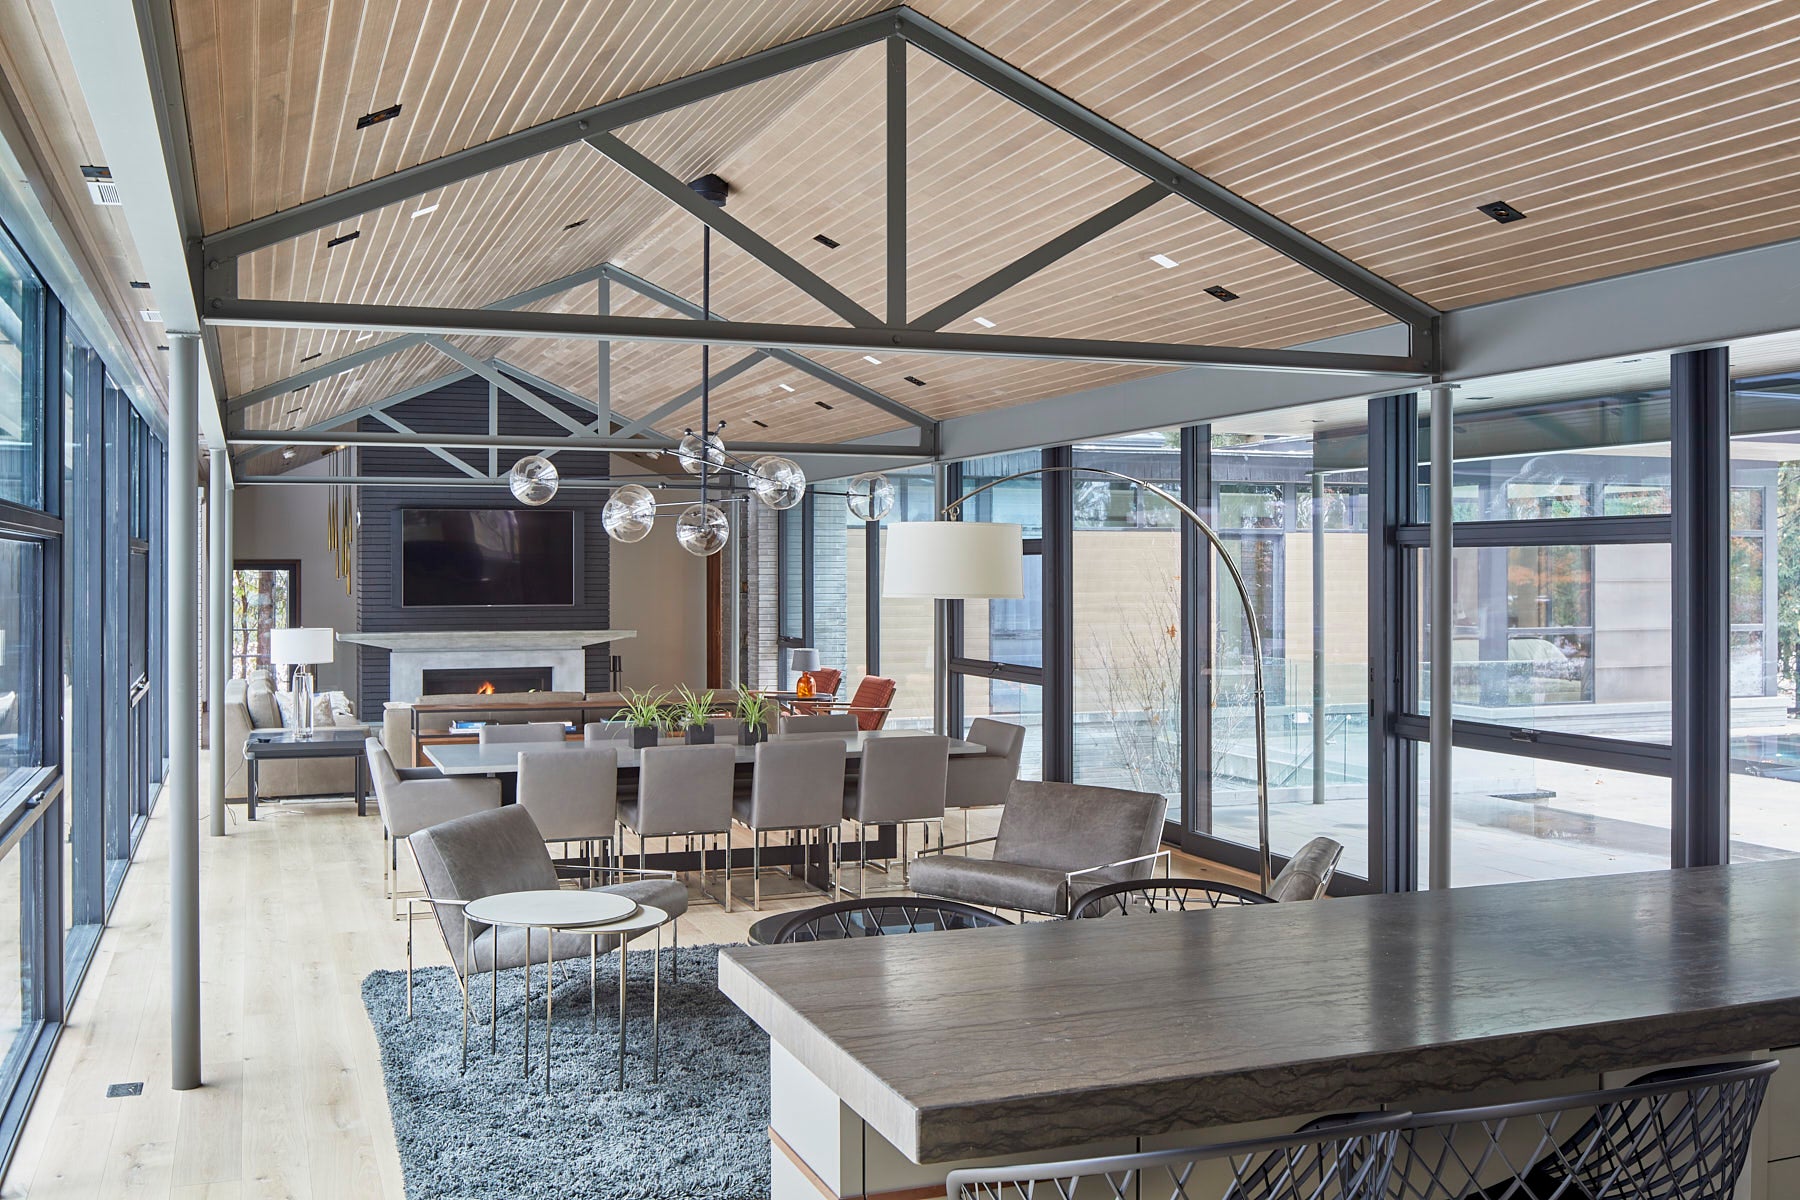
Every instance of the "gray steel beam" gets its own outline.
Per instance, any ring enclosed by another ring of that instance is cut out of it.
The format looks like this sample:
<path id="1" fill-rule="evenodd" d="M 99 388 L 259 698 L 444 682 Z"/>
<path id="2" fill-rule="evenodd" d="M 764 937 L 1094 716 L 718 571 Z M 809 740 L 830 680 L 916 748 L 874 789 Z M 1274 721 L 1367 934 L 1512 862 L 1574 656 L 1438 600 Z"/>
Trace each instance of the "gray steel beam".
<path id="1" fill-rule="evenodd" d="M 489 361 L 495 368 L 532 387 L 577 406 L 593 406 L 594 401 L 558 384 L 523 369 L 503 359 L 496 358 Z M 606 410 L 609 423 L 615 425 L 624 421 L 623 417 L 608 406 L 600 406 L 597 411 Z M 610 346 L 610 342 L 602 342 L 601 346 Z"/>
<path id="2" fill-rule="evenodd" d="M 506 488 L 509 484 L 508 477 L 496 474 L 481 478 L 429 476 L 313 475 L 260 474 L 238 476 L 236 486 L 325 486 Z M 698 479 L 668 477 L 665 481 L 652 476 L 640 475 L 562 478 L 558 490 L 605 490 L 632 482 L 655 489 L 699 490 Z M 722 484 L 715 478 L 708 483 L 709 490 L 745 490 Z"/>
<path id="3" fill-rule="evenodd" d="M 1174 158 L 950 30 L 904 7 L 892 13 L 900 21 L 902 35 L 913 45 L 1149 179 L 1167 185 L 1170 190 L 1364 300 L 1416 328 L 1427 325 L 1439 315 L 1438 310 L 1366 268 L 1284 222 Z"/>
<path id="4" fill-rule="evenodd" d="M 907 42 L 894 35 L 886 42 L 886 90 L 885 105 L 886 165 L 886 246 L 887 322 L 891 327 L 907 325 Z"/>
<path id="5" fill-rule="evenodd" d="M 640 417 L 629 421 L 614 432 L 617 437 L 631 437 L 647 431 L 654 432 L 652 428 L 656 423 L 688 406 L 699 399 L 703 390 L 700 384 L 696 384 Z M 710 384 L 716 387 L 746 372 L 767 356 L 759 350 L 752 352 L 731 365 L 712 374 Z"/>
<path id="6" fill-rule="evenodd" d="M 226 787 L 228 762 L 219 748 L 225 747 L 225 682 L 229 672 L 231 625 L 231 584 L 233 557 L 230 530 L 232 487 L 228 448 L 222 446 L 209 449 L 207 597 L 205 672 L 207 682 L 209 733 L 209 804 L 211 837 L 226 836 Z"/>
<path id="7" fill-rule="evenodd" d="M 380 400 L 369 403 L 343 413 L 321 419 L 303 427 L 303 431 L 312 432 L 339 428 L 346 424 L 358 421 L 363 417 L 374 416 L 388 408 L 439 389 L 469 376 L 467 371 L 457 370 L 392 394 Z"/>
<path id="8" fill-rule="evenodd" d="M 771 347 L 758 347 L 773 359 L 829 384 L 848 395 L 921 428 L 929 430 L 936 424 L 934 419 L 854 379 L 793 351 Z M 701 314 L 700 305 L 615 265 L 609 265 L 606 272 L 609 278 L 673 310 L 697 319 Z"/>
<path id="9" fill-rule="evenodd" d="M 627 95 L 377 179 L 239 225 L 206 238 L 202 249 L 209 259 L 234 257 L 584 140 L 597 132 L 623 127 L 871 44 L 894 31 L 893 14 L 878 13 Z"/>
<path id="10" fill-rule="evenodd" d="M 227 413 L 234 415 L 254 405 L 399 352 L 425 343 L 427 339 L 424 334 L 409 334 L 351 352 L 231 398 L 227 405 Z M 603 264 L 579 271 L 503 298 L 483 307 L 489 311 L 522 308 L 585 283 L 601 279 L 605 268 Z"/>
<path id="11" fill-rule="evenodd" d="M 642 341 L 793 349 L 961 355 L 965 356 L 1133 363 L 1161 366 L 1215 366 L 1250 370 L 1362 375 L 1419 374 L 1426 368 L 1417 358 L 1386 355 L 1347 355 L 1310 351 L 964 333 L 885 328 L 874 329 L 661 318 L 258 300 L 212 300 L 208 323 L 230 327 L 351 328 L 462 335 Z"/>
<path id="12" fill-rule="evenodd" d="M 228 439 L 233 446 L 279 446 L 342 445 L 426 448 L 503 449 L 538 450 L 544 442 L 511 436 L 424 434 L 412 432 L 377 433 L 330 431 L 245 430 L 232 434 Z M 919 449 L 866 443 L 848 442 L 843 443 L 743 443 L 730 447 L 735 455 L 748 458 L 764 454 L 780 454 L 789 456 L 919 458 Z M 611 437 L 569 437 L 553 442 L 558 449 L 631 453 L 644 452 L 657 453 L 666 448 L 646 445 L 640 440 Z M 398 426 L 383 413 L 375 416 Z"/>
<path id="13" fill-rule="evenodd" d="M 702 197 L 687 184 L 609 132 L 587 138 L 591 146 L 664 197 L 748 253 L 805 294 L 852 325 L 864 327 L 880 326 L 880 319 L 797 260 L 729 214 L 724 208 Z"/>
<path id="14" fill-rule="evenodd" d="M 169 768 L 167 782 L 170 839 L 169 932 L 171 963 L 171 1085 L 174 1090 L 192 1090 L 202 1084 L 200 991 L 199 818 L 198 766 L 200 734 L 197 676 L 199 615 L 195 585 L 198 571 L 197 449 L 200 402 L 199 334 L 171 331 L 167 495 L 167 556 L 166 641 Z"/>
<path id="15" fill-rule="evenodd" d="M 981 305 L 1147 209 L 1170 194 L 1169 189 L 1158 183 L 1146 185 L 982 279 L 910 323 L 912 328 L 935 330 L 971 312 Z"/>
<path id="16" fill-rule="evenodd" d="M 1451 388 L 1439 385 L 1430 389 L 1430 591 L 1428 651 L 1432 668 L 1430 683 L 1429 859 L 1428 884 L 1431 891 L 1448 890 L 1452 885 L 1453 749 L 1454 547 L 1454 422 Z"/>
<path id="17" fill-rule="evenodd" d="M 434 349 L 455 361 L 471 373 L 483 379 L 571 433 L 583 436 L 600 431 L 597 426 L 573 418 L 523 385 L 507 377 L 488 364 L 478 360 L 440 337 L 428 335 L 426 342 Z"/>
<path id="18" fill-rule="evenodd" d="M 428 440 L 429 435 L 419 434 L 384 411 L 379 411 L 371 414 L 375 419 L 401 434 L 408 435 L 413 439 L 401 444 L 412 446 L 425 450 L 467 475 L 478 479 L 485 478 L 482 472 L 434 442 Z M 370 442 L 365 438 L 382 436 L 356 433 L 341 433 L 321 439 L 320 444 L 374 444 L 379 445 L 392 443 Z M 481 441 L 482 446 L 497 446 L 497 439 L 486 438 Z M 232 444 L 255 444 L 240 441 L 234 435 Z M 290 445 L 307 443 L 288 441 Z"/>

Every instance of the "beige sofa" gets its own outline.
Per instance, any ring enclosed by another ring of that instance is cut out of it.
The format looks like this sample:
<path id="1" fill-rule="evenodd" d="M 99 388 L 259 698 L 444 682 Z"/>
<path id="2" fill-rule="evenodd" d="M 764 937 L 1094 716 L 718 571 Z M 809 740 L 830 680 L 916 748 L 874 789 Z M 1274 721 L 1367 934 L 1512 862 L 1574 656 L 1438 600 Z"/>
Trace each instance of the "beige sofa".
<path id="1" fill-rule="evenodd" d="M 598 718 L 583 705 L 616 704 L 617 694 L 552 691 L 480 694 L 435 694 L 420 702 L 423 707 L 444 706 L 456 709 L 452 712 L 420 712 L 419 732 L 425 734 L 448 733 L 452 722 L 482 722 L 505 723 L 563 721 L 570 724 Z M 384 709 L 381 740 L 396 763 L 416 766 L 420 762 L 413 740 L 413 705 L 403 702 L 389 702 Z M 508 710 L 508 704 L 532 705 L 528 711 Z M 536 707 L 568 703 L 568 709 Z"/>
<path id="2" fill-rule="evenodd" d="M 243 753 L 245 743 L 252 730 L 279 729 L 284 725 L 273 688 L 266 673 L 257 673 L 248 680 L 236 679 L 227 682 L 225 696 L 225 728 L 226 798 L 240 801 L 247 797 L 248 772 Z M 355 791 L 357 762 L 354 758 L 317 758 L 309 759 L 265 759 L 260 764 L 258 776 L 258 801 L 286 797 L 352 795 Z"/>

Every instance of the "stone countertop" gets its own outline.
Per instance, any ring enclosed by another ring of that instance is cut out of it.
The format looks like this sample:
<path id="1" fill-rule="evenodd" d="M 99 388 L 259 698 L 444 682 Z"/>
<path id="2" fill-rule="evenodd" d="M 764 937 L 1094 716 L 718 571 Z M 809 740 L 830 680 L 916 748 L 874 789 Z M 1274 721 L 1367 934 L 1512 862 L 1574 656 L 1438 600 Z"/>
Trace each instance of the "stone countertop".
<path id="1" fill-rule="evenodd" d="M 719 988 L 902 1152 L 919 1164 L 1046 1150 L 1107 1138 L 1368 1106 L 1411 1098 L 1800 1043 L 1800 859 L 1751 864 L 1161 915 L 771 947 L 731 947 L 720 953 Z"/>
<path id="2" fill-rule="evenodd" d="M 449 631 L 445 632 L 342 632 L 337 635 L 338 641 L 397 651 L 453 652 L 474 651 L 566 650 L 634 638 L 638 631 L 623 629 L 594 630 Z"/>

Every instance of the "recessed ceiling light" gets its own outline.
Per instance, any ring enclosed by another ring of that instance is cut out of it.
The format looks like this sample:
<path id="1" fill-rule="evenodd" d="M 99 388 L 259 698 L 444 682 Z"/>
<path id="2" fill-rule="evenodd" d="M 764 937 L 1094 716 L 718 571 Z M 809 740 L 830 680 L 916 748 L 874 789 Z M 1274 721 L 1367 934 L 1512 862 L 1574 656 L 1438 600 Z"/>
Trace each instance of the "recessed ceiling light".
<path id="1" fill-rule="evenodd" d="M 360 237 L 360 230 L 354 230 L 350 233 L 329 239 L 326 244 L 327 248 L 333 248 L 354 241 Z"/>
<path id="2" fill-rule="evenodd" d="M 162 321 L 160 310 L 148 308 L 143 308 L 139 310 L 141 318 L 146 322 L 161 323 Z"/>
<path id="3" fill-rule="evenodd" d="M 160 344 L 155 348 L 159 351 L 169 351 L 170 347 L 165 344 Z"/>
<path id="4" fill-rule="evenodd" d="M 122 199 L 109 168 L 103 166 L 83 165 L 80 169 L 92 200 L 96 205 L 107 206 L 122 206 Z"/>
<path id="5" fill-rule="evenodd" d="M 752 418 L 750 422 L 760 428 L 767 429 L 771 427 L 760 420 Z"/>
<path id="6" fill-rule="evenodd" d="M 1477 206 L 1477 210 L 1487 215 L 1499 223 L 1505 224 L 1525 219 L 1527 215 L 1502 199 Z"/>
<path id="7" fill-rule="evenodd" d="M 151 286 L 147 281 L 131 280 L 129 286 L 134 289 L 143 290 L 148 290 Z"/>
<path id="8" fill-rule="evenodd" d="M 792 386 L 784 382 L 778 384 L 778 386 L 789 393 L 793 393 L 795 390 Z"/>
<path id="9" fill-rule="evenodd" d="M 1238 294 L 1222 286 L 1215 285 L 1205 288 L 1204 291 L 1222 302 L 1229 302 L 1238 299 Z"/>
<path id="10" fill-rule="evenodd" d="M 927 386 L 925 381 L 913 375 L 907 375 L 903 377 L 905 381 L 917 386 L 923 387 Z"/>
<path id="11" fill-rule="evenodd" d="M 996 323 L 986 318 L 977 316 L 972 319 L 978 324 L 985 328 L 994 328 Z"/>
<path id="12" fill-rule="evenodd" d="M 569 223 L 563 226 L 563 231 L 570 231 L 579 228 L 587 223 L 588 218 L 583 218 Z"/>
<path id="13" fill-rule="evenodd" d="M 831 411 L 834 407 L 830 404 L 820 400 L 815 400 L 814 403 L 819 407 L 827 411 Z"/>
<path id="14" fill-rule="evenodd" d="M 413 211 L 410 215 L 413 220 L 430 214 L 436 211 L 440 205 L 437 202 Z"/>
<path id="15" fill-rule="evenodd" d="M 841 243 L 823 234 L 816 234 L 813 240 L 829 248 L 839 248 Z"/>
<path id="16" fill-rule="evenodd" d="M 359 130 L 394 119 L 400 115 L 403 106 L 399 103 L 386 108 L 365 114 L 356 119 L 355 127 Z"/>
<path id="17" fill-rule="evenodd" d="M 1150 260 L 1160 266 L 1166 269 L 1172 269 L 1179 265 L 1177 261 L 1164 254 L 1158 254 L 1150 255 Z"/>
<path id="18" fill-rule="evenodd" d="M 874 356 L 865 354 L 863 357 L 865 361 L 879 366 L 882 360 Z"/>

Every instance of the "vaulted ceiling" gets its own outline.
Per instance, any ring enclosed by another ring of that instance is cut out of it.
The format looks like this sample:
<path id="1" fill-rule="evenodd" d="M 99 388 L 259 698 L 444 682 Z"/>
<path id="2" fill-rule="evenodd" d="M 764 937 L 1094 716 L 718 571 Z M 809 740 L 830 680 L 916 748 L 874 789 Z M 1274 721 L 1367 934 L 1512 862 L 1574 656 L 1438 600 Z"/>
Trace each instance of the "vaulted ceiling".
<path id="1" fill-rule="evenodd" d="M 913 7 L 1435 306 L 1449 309 L 1800 235 L 1800 92 L 1790 79 L 1800 12 L 1789 0 L 1128 0 L 920 0 Z M 846 0 L 569 0 L 173 0 L 201 215 L 208 234 L 887 7 Z M 244 259 L 241 292 L 249 297 L 476 307 L 604 261 L 693 299 L 699 296 L 700 224 L 582 143 L 258 251 Z M 624 141 L 682 179 L 716 171 L 733 185 L 729 212 L 860 303 L 880 313 L 885 292 L 883 51 L 872 46 L 619 130 Z M 999 332 L 1279 347 L 1374 327 L 1391 318 L 1183 201 L 1168 197 L 978 310 Z M 1142 186 L 1143 178 L 919 51 L 909 51 L 909 312 L 915 315 Z M 820 353 L 819 362 L 936 418 L 1072 392 L 1158 369 L 1092 363 Z M 836 441 L 894 428 L 897 420 L 789 367 L 764 359 L 718 389 L 714 404 L 736 431 L 757 420 L 759 440 Z M 418 346 L 252 408 L 246 422 L 259 428 L 310 425 L 446 372 L 449 360 Z M 229 391 L 239 395 L 376 340 L 349 331 L 220 330 Z M 747 254 L 715 238 L 714 308 L 735 321 L 841 323 Z M 652 411 L 698 378 L 697 348 L 622 342 L 612 351 L 612 408 L 631 418 Z M 457 338 L 476 357 L 500 357 L 586 397 L 596 393 L 597 351 L 591 342 Z M 613 285 L 613 313 L 668 316 L 669 311 Z M 534 307 L 594 312 L 593 283 Z M 1529 215 L 1498 225 L 1475 206 L 1503 198 Z M 357 117 L 399 104 L 399 117 L 357 130 Z M 692 407 L 658 422 L 667 433 L 694 422 Z M 1239 296 L 1227 304 L 1202 290 L 1217 284 Z M 746 354 L 719 350 L 715 370 Z"/>

